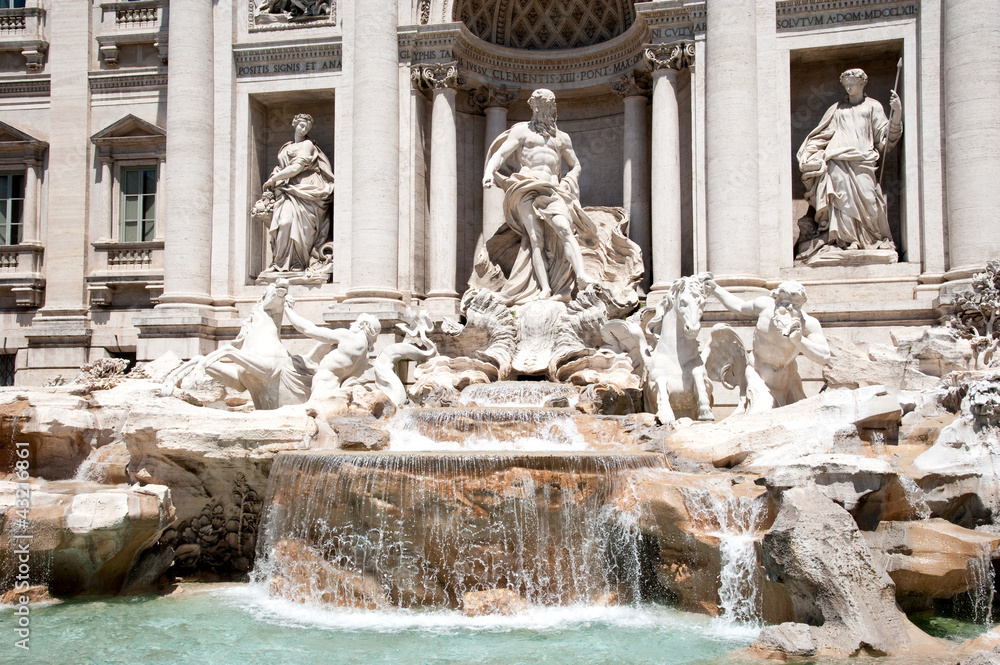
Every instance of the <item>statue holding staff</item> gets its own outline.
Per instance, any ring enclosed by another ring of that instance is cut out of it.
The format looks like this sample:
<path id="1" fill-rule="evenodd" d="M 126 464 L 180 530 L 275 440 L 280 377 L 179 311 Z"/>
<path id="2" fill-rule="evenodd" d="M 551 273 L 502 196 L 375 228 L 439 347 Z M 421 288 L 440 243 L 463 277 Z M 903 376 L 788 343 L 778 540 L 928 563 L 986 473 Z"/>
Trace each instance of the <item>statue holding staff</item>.
<path id="1" fill-rule="evenodd" d="M 818 126 L 811 131 L 796 154 L 806 191 L 806 199 L 815 211 L 815 219 L 822 242 L 812 247 L 810 255 L 823 245 L 849 250 L 895 250 L 888 222 L 885 197 L 880 184 L 879 163 L 902 136 L 902 108 L 900 98 L 894 89 L 890 95 L 890 117 L 886 117 L 883 106 L 863 93 L 869 78 L 862 69 L 850 69 L 842 73 L 840 79 L 848 98 L 833 105 L 827 110 Z"/>

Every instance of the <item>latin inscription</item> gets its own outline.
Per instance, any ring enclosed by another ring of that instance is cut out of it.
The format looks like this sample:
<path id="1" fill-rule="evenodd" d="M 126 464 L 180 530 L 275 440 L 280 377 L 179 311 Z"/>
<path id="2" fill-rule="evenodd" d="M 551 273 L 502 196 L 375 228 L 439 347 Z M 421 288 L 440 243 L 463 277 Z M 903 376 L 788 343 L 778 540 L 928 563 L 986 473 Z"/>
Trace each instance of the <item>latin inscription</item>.
<path id="1" fill-rule="evenodd" d="M 237 70 L 237 77 L 243 77 L 303 73 L 340 71 L 342 64 L 340 58 L 324 60 L 310 60 L 291 62 L 282 62 L 248 65 L 238 65 Z"/>
<path id="2" fill-rule="evenodd" d="M 868 22 L 880 19 L 913 16 L 917 14 L 916 4 L 878 9 L 868 9 L 821 15 L 815 15 L 793 18 L 777 18 L 777 26 L 778 30 L 785 29 L 831 25 L 859 22 Z"/>

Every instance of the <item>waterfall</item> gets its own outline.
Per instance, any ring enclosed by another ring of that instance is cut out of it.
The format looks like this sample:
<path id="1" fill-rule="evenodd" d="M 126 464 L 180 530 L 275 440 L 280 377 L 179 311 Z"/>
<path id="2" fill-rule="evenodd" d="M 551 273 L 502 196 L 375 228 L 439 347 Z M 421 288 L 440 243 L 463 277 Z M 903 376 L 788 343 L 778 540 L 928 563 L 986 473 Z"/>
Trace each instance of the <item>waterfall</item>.
<path id="1" fill-rule="evenodd" d="M 390 447 L 396 451 L 502 450 L 587 450 L 588 443 L 578 430 L 573 418 L 580 414 L 575 409 L 563 408 L 519 407 L 474 407 L 401 409 L 386 426 L 391 438 Z"/>
<path id="2" fill-rule="evenodd" d="M 718 538 L 721 564 L 719 594 L 720 618 L 725 622 L 757 626 L 761 625 L 761 595 L 756 583 L 757 556 L 755 545 L 759 528 L 764 516 L 765 503 L 759 499 L 739 496 L 730 492 L 725 494 L 704 490 L 685 490 L 686 503 L 693 520 L 700 523 L 704 532 Z"/>
<path id="3" fill-rule="evenodd" d="M 917 518 L 922 520 L 930 518 L 932 513 L 926 501 L 924 492 L 911 477 L 900 472 L 897 475 L 901 486 L 904 491 L 907 501 L 913 508 Z"/>
<path id="4" fill-rule="evenodd" d="M 545 407 L 552 399 L 566 398 L 566 406 L 574 407 L 579 400 L 579 389 L 574 385 L 543 382 L 519 382 L 510 381 L 485 384 L 474 384 L 463 389 L 460 396 L 460 405 L 472 406 Z"/>
<path id="5" fill-rule="evenodd" d="M 983 625 L 986 630 L 992 626 L 992 606 L 994 598 L 994 591 L 995 573 L 992 562 L 990 549 L 988 545 L 983 545 L 979 556 L 970 560 L 967 575 L 970 589 L 969 593 L 972 603 L 972 622 Z"/>
<path id="6" fill-rule="evenodd" d="M 254 579 L 276 595 L 352 607 L 460 607 L 466 593 L 498 589 L 509 590 L 535 606 L 633 601 L 638 574 L 638 533 L 633 516 L 619 514 L 610 501 L 625 470 L 663 466 L 660 454 L 605 454 L 447 453 L 421 454 L 316 452 L 279 453 L 272 467 Z"/>

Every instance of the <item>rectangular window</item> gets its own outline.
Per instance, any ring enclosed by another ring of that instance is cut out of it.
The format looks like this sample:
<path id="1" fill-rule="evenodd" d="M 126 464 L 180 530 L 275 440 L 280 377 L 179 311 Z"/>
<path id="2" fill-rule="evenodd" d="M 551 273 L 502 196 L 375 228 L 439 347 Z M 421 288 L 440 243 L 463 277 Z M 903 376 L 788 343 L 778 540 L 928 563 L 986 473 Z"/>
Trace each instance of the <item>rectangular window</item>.
<path id="1" fill-rule="evenodd" d="M 23 172 L 13 174 L 0 174 L 0 245 L 15 245 L 21 243 L 24 203 L 24 188 L 25 178 Z"/>
<path id="2" fill-rule="evenodd" d="M 0 354 L 0 386 L 13 386 L 14 384 L 16 362 L 16 354 Z"/>
<path id="3" fill-rule="evenodd" d="M 0 0 L 0 9 L 25 8 L 25 0 Z"/>
<path id="4" fill-rule="evenodd" d="M 121 226 L 120 237 L 122 242 L 148 242 L 155 239 L 155 217 L 157 178 L 157 167 L 135 167 L 123 168 L 121 172 Z"/>

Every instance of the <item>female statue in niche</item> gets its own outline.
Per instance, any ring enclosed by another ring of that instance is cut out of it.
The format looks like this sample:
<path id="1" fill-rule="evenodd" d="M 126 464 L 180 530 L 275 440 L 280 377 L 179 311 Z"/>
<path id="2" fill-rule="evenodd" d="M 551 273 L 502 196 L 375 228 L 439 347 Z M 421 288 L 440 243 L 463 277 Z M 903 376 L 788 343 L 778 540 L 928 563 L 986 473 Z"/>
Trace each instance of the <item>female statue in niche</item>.
<path id="1" fill-rule="evenodd" d="M 880 161 L 902 136 L 902 110 L 900 100 L 895 90 L 891 91 L 890 102 L 891 115 L 887 119 L 882 105 L 863 93 L 869 78 L 862 69 L 850 69 L 841 74 L 840 80 L 847 93 L 847 99 L 833 105 L 827 110 L 818 126 L 809 133 L 798 151 L 797 156 L 808 203 L 814 208 L 819 237 L 799 258 L 808 258 L 823 246 L 848 250 L 895 250 L 886 213 L 886 200 L 880 185 L 877 169 Z"/>
<path id="2" fill-rule="evenodd" d="M 296 272 L 324 273 L 329 265 L 330 259 L 328 242 L 331 226 L 330 208 L 334 191 L 334 176 L 329 159 L 307 136 L 314 125 L 312 115 L 300 114 L 293 118 L 294 139 L 283 145 L 279 152 L 278 165 L 264 184 L 262 198 L 254 205 L 253 216 L 269 223 L 268 232 L 271 250 L 271 264 L 262 274 Z"/>

